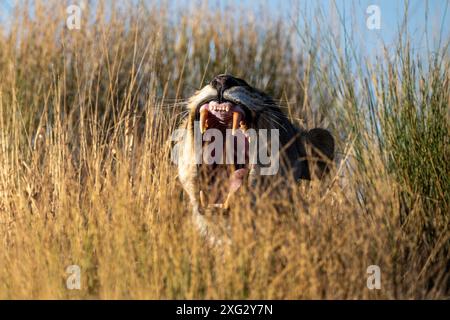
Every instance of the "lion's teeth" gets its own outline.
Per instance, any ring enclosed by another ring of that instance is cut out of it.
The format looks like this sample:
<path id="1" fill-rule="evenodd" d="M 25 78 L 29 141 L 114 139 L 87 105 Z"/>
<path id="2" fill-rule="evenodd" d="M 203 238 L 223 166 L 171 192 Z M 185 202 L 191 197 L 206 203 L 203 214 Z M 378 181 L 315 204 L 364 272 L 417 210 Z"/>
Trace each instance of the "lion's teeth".
<path id="1" fill-rule="evenodd" d="M 207 119 L 208 114 L 208 110 L 205 108 L 204 109 L 200 111 L 200 129 L 202 134 L 206 131 L 207 125 L 206 121 Z"/>
<path id="2" fill-rule="evenodd" d="M 244 133 L 248 130 L 247 123 L 246 125 L 245 121 L 240 121 L 240 128 Z"/>
<path id="3" fill-rule="evenodd" d="M 235 111 L 234 113 L 233 111 L 233 116 L 232 131 L 232 135 L 235 136 L 236 132 L 236 131 L 239 127 L 239 126 L 241 119 L 242 116 L 241 115 L 239 112 Z"/>

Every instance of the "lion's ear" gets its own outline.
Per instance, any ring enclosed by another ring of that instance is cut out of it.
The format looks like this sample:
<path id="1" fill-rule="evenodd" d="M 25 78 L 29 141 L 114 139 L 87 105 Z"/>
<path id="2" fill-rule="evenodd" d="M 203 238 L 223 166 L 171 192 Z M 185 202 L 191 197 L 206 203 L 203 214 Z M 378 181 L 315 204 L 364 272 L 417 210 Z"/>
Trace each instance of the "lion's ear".
<path id="1" fill-rule="evenodd" d="M 329 172 L 329 166 L 334 158 L 334 150 L 335 146 L 334 139 L 330 132 L 327 130 L 319 128 L 313 128 L 307 132 L 306 137 L 306 149 L 311 176 L 315 176 L 321 179 L 325 174 Z"/>

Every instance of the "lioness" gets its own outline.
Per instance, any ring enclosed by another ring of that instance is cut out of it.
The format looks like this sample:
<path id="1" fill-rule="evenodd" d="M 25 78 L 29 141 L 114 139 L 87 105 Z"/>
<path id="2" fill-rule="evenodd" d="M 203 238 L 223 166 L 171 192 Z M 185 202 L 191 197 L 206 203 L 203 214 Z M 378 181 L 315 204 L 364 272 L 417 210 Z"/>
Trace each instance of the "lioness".
<path id="1" fill-rule="evenodd" d="M 296 180 L 309 179 L 313 176 L 321 177 L 328 170 L 327 165 L 333 158 L 334 150 L 334 139 L 327 130 L 317 128 L 307 131 L 298 128 L 291 123 L 271 97 L 250 85 L 245 81 L 230 75 L 222 74 L 217 76 L 207 85 L 193 95 L 188 102 L 188 115 L 180 127 L 185 133 L 178 151 L 178 175 L 184 189 L 189 196 L 195 223 L 203 234 L 209 233 L 208 224 L 204 216 L 205 210 L 209 208 L 227 209 L 232 203 L 232 196 L 245 182 L 251 189 L 259 181 L 269 182 L 274 176 L 291 177 Z M 271 158 L 271 163 L 262 163 L 258 157 L 250 155 L 251 143 L 259 139 L 262 132 L 267 136 L 263 143 L 256 143 L 256 149 L 266 146 L 270 154 L 275 156 Z M 224 143 L 218 144 L 220 148 L 211 149 L 211 143 L 219 139 L 221 135 L 235 144 L 230 147 Z M 260 174 L 263 169 L 272 166 L 274 161 L 279 161 L 278 170 L 265 175 Z M 199 162 L 205 155 L 214 161 Z M 274 142 L 278 150 L 274 153 Z M 246 134 L 252 130 L 253 135 Z M 242 143 L 238 143 L 239 137 Z M 196 141 L 200 147 L 196 147 Z"/>

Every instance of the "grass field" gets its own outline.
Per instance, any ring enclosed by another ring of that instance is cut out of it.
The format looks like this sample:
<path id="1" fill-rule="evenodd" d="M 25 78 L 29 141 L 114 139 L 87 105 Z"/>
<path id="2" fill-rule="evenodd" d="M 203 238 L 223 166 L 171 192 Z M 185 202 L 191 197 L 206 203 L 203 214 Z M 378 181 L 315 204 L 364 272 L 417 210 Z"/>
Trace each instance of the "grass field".
<path id="1" fill-rule="evenodd" d="M 400 40 L 377 59 L 359 59 L 342 49 L 322 23 L 322 32 L 315 33 L 296 21 L 277 18 L 261 6 L 260 15 L 228 14 L 202 6 L 198 11 L 174 10 L 165 5 L 112 5 L 102 2 L 84 9 L 81 30 L 68 30 L 65 25 L 67 14 L 60 1 L 35 1 L 33 7 L 22 5 L 15 10 L 10 24 L 0 37 L 0 298 L 110 299 L 235 298 L 278 299 L 450 299 L 449 271 L 450 241 L 450 39 L 444 39 L 439 49 L 420 57 L 414 53 L 408 33 L 399 31 Z M 308 127 L 321 126 L 330 129 L 337 141 L 336 165 L 327 180 L 293 184 L 294 202 L 260 196 L 253 211 L 243 197 L 231 208 L 232 244 L 219 251 L 208 246 L 191 223 L 189 206 L 170 160 L 169 138 L 183 115 L 183 102 L 215 74 L 229 72 L 274 95 L 293 121 Z M 66 267 L 75 264 L 81 267 L 81 290 L 66 289 Z M 369 265 L 381 267 L 381 290 L 369 290 L 366 285 Z"/>

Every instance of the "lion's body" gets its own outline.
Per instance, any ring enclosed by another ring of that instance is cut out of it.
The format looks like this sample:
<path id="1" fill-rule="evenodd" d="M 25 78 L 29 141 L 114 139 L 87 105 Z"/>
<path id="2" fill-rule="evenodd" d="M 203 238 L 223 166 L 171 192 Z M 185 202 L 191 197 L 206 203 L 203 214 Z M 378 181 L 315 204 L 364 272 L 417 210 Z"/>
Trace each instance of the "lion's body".
<path id="1" fill-rule="evenodd" d="M 178 175 L 184 189 L 188 194 L 194 215 L 194 220 L 202 233 L 208 233 L 207 223 L 202 214 L 201 191 L 201 168 L 208 165 L 200 165 L 196 163 L 194 143 L 195 130 L 199 130 L 193 123 L 199 120 L 199 106 L 211 99 L 222 99 L 245 106 L 246 120 L 251 128 L 258 131 L 265 128 L 270 135 L 270 129 L 278 129 L 279 135 L 279 159 L 280 165 L 277 177 L 291 178 L 296 181 L 300 179 L 310 179 L 310 168 L 306 151 L 308 144 L 308 132 L 294 126 L 269 96 L 258 90 L 249 86 L 245 81 L 234 77 L 221 75 L 215 78 L 222 81 L 221 86 L 214 85 L 214 81 L 196 93 L 188 102 L 189 116 L 181 123 L 180 128 L 187 130 L 179 150 L 178 167 Z M 334 142 L 329 133 L 322 129 L 315 129 L 310 142 L 316 151 L 315 156 L 324 155 L 331 160 L 333 156 Z M 254 185 L 257 180 L 269 181 L 275 177 L 271 176 L 259 176 L 260 163 L 248 166 L 248 185 Z M 312 172 L 321 175 L 327 169 L 323 162 L 319 171 L 315 170 Z"/>

